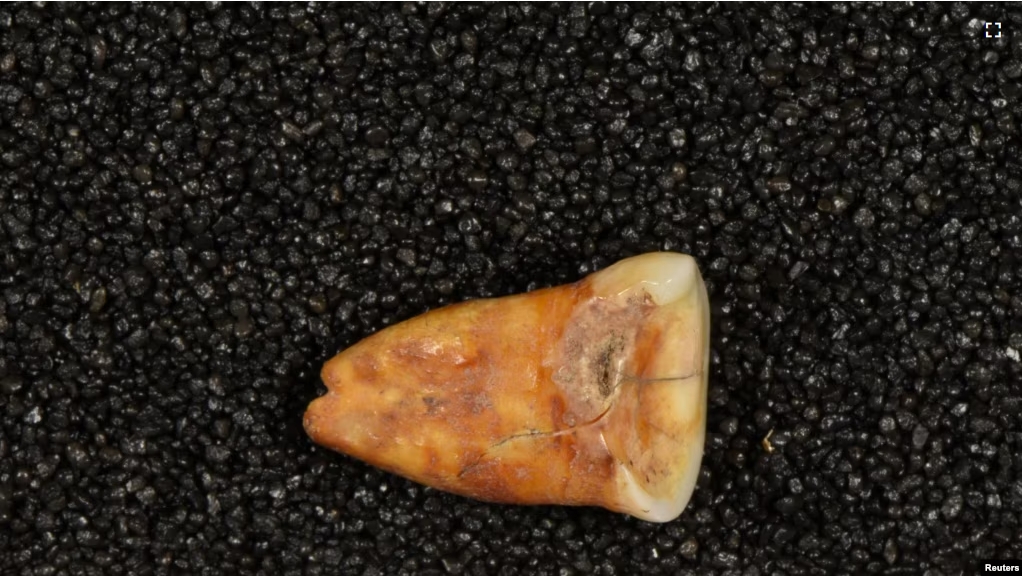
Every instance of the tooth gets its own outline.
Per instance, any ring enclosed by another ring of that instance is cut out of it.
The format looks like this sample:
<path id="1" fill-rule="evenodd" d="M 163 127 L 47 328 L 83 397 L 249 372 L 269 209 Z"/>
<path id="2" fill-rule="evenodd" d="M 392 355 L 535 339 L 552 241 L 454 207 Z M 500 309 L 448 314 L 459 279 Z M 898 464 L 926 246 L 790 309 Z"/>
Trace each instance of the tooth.
<path id="1" fill-rule="evenodd" d="M 694 259 L 678 253 L 651 253 L 623 260 L 575 283 L 502 298 L 471 301 L 434 310 L 378 332 L 330 359 L 321 372 L 329 393 L 311 402 L 304 419 L 305 430 L 315 442 L 428 486 L 480 500 L 502 503 L 599 506 L 658 523 L 679 517 L 694 490 L 704 447 L 708 361 L 709 309 L 705 288 Z"/>

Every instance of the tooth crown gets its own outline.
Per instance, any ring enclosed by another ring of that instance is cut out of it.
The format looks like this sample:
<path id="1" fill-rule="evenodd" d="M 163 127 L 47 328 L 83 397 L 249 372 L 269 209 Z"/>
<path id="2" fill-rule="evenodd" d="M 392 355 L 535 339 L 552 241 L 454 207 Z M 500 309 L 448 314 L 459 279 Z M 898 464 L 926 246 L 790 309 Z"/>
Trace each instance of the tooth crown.
<path id="1" fill-rule="evenodd" d="M 694 487 L 701 457 L 705 423 L 708 317 L 705 289 L 692 258 L 680 254 L 656 253 L 628 259 L 573 284 L 497 299 L 471 301 L 435 310 L 378 332 L 328 361 L 321 374 L 329 393 L 310 404 L 304 426 L 315 442 L 438 489 L 493 502 L 528 504 L 597 505 L 656 521 L 672 520 L 684 507 Z"/>

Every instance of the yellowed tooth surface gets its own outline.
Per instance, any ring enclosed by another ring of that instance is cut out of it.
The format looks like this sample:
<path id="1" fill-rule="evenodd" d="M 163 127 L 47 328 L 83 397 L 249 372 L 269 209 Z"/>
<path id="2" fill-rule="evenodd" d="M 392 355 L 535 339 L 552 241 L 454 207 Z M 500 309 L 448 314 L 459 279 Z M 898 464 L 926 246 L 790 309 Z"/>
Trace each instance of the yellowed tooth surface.
<path id="1" fill-rule="evenodd" d="M 313 441 L 437 489 L 491 502 L 526 504 L 594 505 L 657 522 L 673 520 L 683 511 L 694 488 L 702 456 L 705 425 L 709 326 L 709 307 L 702 279 L 692 257 L 674 253 L 651 253 L 623 260 L 575 283 L 502 298 L 470 301 L 435 310 L 378 332 L 332 358 L 321 371 L 328 393 L 310 404 L 303 423 Z"/>

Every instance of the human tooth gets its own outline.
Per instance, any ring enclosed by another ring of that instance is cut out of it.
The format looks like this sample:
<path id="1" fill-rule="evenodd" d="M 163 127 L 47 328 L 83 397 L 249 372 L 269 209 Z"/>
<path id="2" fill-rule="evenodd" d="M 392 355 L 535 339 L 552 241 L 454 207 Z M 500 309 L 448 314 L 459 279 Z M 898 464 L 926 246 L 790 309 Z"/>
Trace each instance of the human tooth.
<path id="1" fill-rule="evenodd" d="M 304 419 L 305 429 L 315 442 L 431 487 L 489 502 L 599 506 L 657 523 L 679 517 L 694 490 L 704 446 L 709 339 L 709 308 L 704 284 L 692 257 L 675 253 L 651 253 L 623 260 L 575 283 L 507 297 L 470 301 L 434 310 L 378 332 L 335 356 L 321 370 L 329 393 L 311 402 Z"/>

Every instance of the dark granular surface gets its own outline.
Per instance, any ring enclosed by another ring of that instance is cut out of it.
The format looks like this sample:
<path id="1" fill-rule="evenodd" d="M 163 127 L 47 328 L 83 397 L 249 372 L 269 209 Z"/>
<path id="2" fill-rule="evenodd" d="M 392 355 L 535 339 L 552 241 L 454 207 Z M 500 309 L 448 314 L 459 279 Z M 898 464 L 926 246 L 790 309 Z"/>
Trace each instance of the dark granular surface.
<path id="1" fill-rule="evenodd" d="M 0 5 L 0 573 L 5 575 L 150 574 L 380 575 L 385 574 L 956 574 L 976 572 L 978 559 L 1022 558 L 1022 97 L 1022 6 L 1016 3 L 716 4 L 61 4 Z M 300 427 L 304 405 L 322 391 L 317 370 L 330 355 L 380 328 L 442 304 L 574 281 L 627 255 L 663 249 L 693 254 L 702 266 L 713 307 L 709 431 L 701 479 L 690 506 L 678 520 L 661 526 L 594 509 L 484 505 L 424 488 L 311 445 Z"/>

